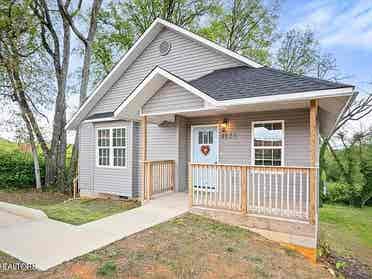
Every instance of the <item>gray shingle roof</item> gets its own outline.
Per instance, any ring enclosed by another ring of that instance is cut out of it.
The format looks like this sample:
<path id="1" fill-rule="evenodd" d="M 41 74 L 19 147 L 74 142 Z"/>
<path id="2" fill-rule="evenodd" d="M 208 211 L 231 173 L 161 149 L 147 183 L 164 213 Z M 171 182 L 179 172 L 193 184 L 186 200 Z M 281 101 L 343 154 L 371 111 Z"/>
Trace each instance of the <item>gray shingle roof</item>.
<path id="1" fill-rule="evenodd" d="M 267 67 L 255 68 L 247 66 L 240 66 L 218 70 L 199 78 L 188 82 L 193 86 L 197 88 L 211 97 L 219 101 L 243 98 L 257 97 L 296 93 L 318 90 L 333 89 L 349 87 L 354 87 L 350 85 L 332 82 L 304 76 L 297 75 L 274 69 Z"/>

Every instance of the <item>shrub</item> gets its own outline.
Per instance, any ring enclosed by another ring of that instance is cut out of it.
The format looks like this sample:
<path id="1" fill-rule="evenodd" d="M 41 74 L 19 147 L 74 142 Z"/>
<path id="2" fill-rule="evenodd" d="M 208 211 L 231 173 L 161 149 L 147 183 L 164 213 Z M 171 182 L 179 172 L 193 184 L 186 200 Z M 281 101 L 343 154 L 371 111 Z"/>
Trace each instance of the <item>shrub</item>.
<path id="1" fill-rule="evenodd" d="M 34 165 L 32 155 L 28 153 L 23 153 L 17 150 L 13 150 L 9 152 L 0 152 L 0 188 L 4 188 L 13 187 L 21 188 L 34 187 L 35 183 Z M 39 158 L 39 162 L 40 166 L 42 180 L 44 180 L 45 171 L 44 170 L 44 162 L 42 158 Z"/>
<path id="2" fill-rule="evenodd" d="M 102 266 L 98 268 L 97 273 L 98 275 L 106 277 L 106 276 L 109 277 L 113 276 L 116 272 L 117 271 L 117 267 L 115 263 L 112 261 L 107 261 L 109 262 L 105 262 Z"/>
<path id="3" fill-rule="evenodd" d="M 354 186 L 349 186 L 348 184 L 341 182 L 329 182 L 331 183 L 327 183 L 327 191 L 326 200 L 327 202 L 336 203 L 354 204 L 358 203 L 358 200 L 360 197 L 362 189 L 362 186 L 358 184 L 352 185 Z"/>

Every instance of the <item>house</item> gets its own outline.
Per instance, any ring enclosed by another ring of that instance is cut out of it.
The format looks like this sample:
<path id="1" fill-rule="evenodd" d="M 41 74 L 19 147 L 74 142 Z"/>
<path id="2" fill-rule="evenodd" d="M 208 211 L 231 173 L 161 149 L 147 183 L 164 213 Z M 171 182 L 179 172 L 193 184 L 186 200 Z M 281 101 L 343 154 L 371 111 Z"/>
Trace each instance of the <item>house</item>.
<path id="1" fill-rule="evenodd" d="M 353 86 L 291 74 L 264 66 L 161 19 L 157 19 L 98 86 L 68 123 L 66 129 L 79 131 L 79 188 L 82 196 L 94 196 L 106 194 L 128 197 L 139 197 L 143 200 L 154 198 L 155 194 L 170 191 L 189 192 L 190 206 L 196 209 L 216 208 L 226 212 L 239 212 L 239 221 L 263 234 L 277 231 L 277 237 L 283 241 L 308 248 L 312 254 L 316 247 L 318 226 L 318 189 L 317 177 L 319 136 L 331 133 L 338 120 L 356 95 Z"/>

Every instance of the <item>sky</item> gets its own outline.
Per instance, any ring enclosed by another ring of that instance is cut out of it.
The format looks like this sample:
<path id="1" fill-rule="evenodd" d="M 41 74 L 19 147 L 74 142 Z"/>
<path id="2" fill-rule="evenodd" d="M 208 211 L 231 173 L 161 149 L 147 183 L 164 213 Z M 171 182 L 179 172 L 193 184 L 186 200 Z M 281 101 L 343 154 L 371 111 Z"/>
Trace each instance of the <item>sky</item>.
<path id="1" fill-rule="evenodd" d="M 278 26 L 279 32 L 283 33 L 293 28 L 301 29 L 310 28 L 314 31 L 322 49 L 324 52 L 333 54 L 336 59 L 339 70 L 342 75 L 348 77 L 341 82 L 352 84 L 357 86 L 357 90 L 362 94 L 368 90 L 372 92 L 372 0 L 317 0 L 313 1 L 303 0 L 281 0 L 281 11 Z M 77 107 L 78 95 L 68 97 L 68 106 L 69 108 L 67 118 L 71 117 L 73 109 Z M 10 139 L 14 138 L 14 134 L 0 126 L 0 137 L 5 137 Z M 9 116 L 6 111 L 0 109 L 0 123 L 6 120 Z M 72 59 L 71 64 L 72 69 L 79 67 L 80 59 Z M 67 141 L 73 143 L 73 136 L 71 133 Z M 363 121 L 366 123 L 372 123 L 372 115 L 368 121 Z M 355 124 L 359 127 L 360 123 Z M 52 112 L 48 115 L 52 116 Z"/>
<path id="2" fill-rule="evenodd" d="M 348 77 L 344 82 L 356 85 L 358 90 L 361 92 L 368 89 L 372 89 L 371 82 L 372 84 L 372 0 L 317 0 L 313 1 L 301 0 L 284 0 L 281 7 L 281 16 L 279 20 L 279 27 L 280 31 L 285 32 L 292 28 L 308 28 L 313 29 L 323 50 L 334 55 L 342 75 Z"/>

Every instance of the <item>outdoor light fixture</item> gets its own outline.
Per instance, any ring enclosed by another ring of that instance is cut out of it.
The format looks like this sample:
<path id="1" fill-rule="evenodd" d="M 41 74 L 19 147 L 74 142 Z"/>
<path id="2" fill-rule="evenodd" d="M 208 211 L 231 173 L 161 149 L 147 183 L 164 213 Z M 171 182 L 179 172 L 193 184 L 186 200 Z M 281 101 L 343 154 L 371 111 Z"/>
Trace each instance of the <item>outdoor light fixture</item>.
<path id="1" fill-rule="evenodd" d="M 224 133 L 225 133 L 229 126 L 229 120 L 226 118 L 224 118 L 222 123 L 221 125 L 223 134 Z"/>

